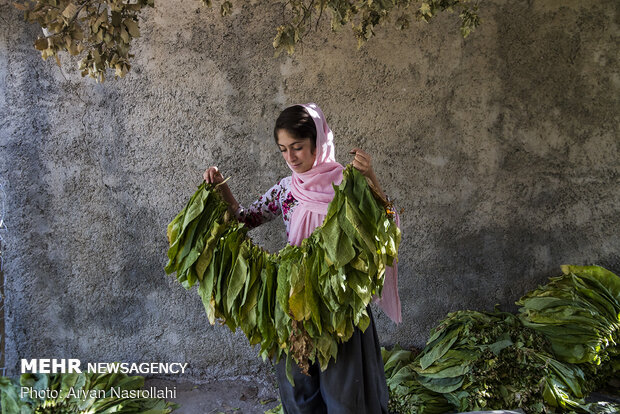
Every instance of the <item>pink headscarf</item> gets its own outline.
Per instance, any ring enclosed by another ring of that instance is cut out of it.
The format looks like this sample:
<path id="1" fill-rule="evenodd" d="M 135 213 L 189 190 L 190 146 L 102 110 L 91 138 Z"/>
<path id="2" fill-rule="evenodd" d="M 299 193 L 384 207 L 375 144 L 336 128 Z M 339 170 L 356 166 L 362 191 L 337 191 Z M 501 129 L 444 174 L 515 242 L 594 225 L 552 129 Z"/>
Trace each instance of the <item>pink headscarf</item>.
<path id="1" fill-rule="evenodd" d="M 335 149 L 333 143 L 333 134 L 326 121 L 322 111 L 314 102 L 301 105 L 313 119 L 315 124 L 317 133 L 316 144 L 316 157 L 312 168 L 305 173 L 296 173 L 292 168 L 292 195 L 299 203 L 294 209 L 289 228 L 288 240 L 290 244 L 299 246 L 303 240 L 311 235 L 314 230 L 322 224 L 327 213 L 328 205 L 332 200 L 335 194 L 332 184 L 338 185 L 342 182 L 344 167 L 335 161 Z M 387 267 L 385 275 L 385 279 L 382 297 L 376 300 L 378 304 L 395 323 L 401 322 L 401 308 L 397 285 L 397 267 L 395 262 L 393 267 Z"/>
<path id="2" fill-rule="evenodd" d="M 293 169 L 291 194 L 300 203 L 295 207 L 290 223 L 288 240 L 291 245 L 300 245 L 302 240 L 310 236 L 314 229 L 322 224 L 327 212 L 328 205 L 334 197 L 334 190 L 332 184 L 339 185 L 342 180 L 344 167 L 335 161 L 335 149 L 333 143 L 333 134 L 326 121 L 322 111 L 315 103 L 301 105 L 314 120 L 317 132 L 315 153 L 316 157 L 312 168 L 305 173 L 296 173 Z"/>

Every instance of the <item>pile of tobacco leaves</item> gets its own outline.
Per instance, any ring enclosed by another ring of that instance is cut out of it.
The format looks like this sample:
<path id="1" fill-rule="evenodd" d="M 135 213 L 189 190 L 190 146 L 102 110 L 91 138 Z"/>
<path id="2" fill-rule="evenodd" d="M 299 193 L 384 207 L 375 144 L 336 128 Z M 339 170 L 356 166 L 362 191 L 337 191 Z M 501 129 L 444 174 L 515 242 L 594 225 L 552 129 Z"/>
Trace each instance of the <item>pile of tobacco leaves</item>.
<path id="1" fill-rule="evenodd" d="M 117 394 L 136 392 L 144 387 L 144 378 L 140 376 L 130 376 L 119 373 L 102 374 L 86 373 L 74 373 L 70 374 L 22 374 L 18 384 L 6 377 L 0 377 L 1 412 L 8 414 L 71 414 L 75 413 L 104 414 L 111 413 L 136 414 L 140 413 L 159 414 L 169 414 L 179 406 L 158 398 L 120 398 L 111 392 L 112 387 Z M 36 392 L 21 394 L 21 387 L 25 387 Z M 101 398 L 101 393 L 105 393 L 105 397 Z"/>
<path id="2" fill-rule="evenodd" d="M 386 376 L 390 393 L 390 408 L 397 413 L 440 413 L 452 411 L 490 410 L 522 408 L 526 413 L 582 412 L 610 413 L 620 412 L 620 406 L 612 404 L 585 404 L 584 397 L 599 385 L 620 374 L 620 277 L 598 266 L 562 266 L 563 276 L 552 278 L 550 283 L 527 294 L 516 303 L 521 306 L 519 316 L 500 311 L 488 312 L 462 311 L 451 313 L 433 329 L 424 349 L 417 355 L 397 347 L 390 351 L 383 351 Z"/>
<path id="3" fill-rule="evenodd" d="M 247 228 L 228 214 L 226 205 L 213 185 L 203 183 L 184 208 L 168 226 L 167 234 L 169 242 L 167 273 L 176 272 L 177 280 L 187 289 L 198 283 L 198 289 L 211 325 L 219 318 L 232 330 L 242 329 L 252 345 L 260 344 L 260 353 L 264 358 L 288 355 L 303 369 L 316 360 L 324 370 L 330 359 L 337 357 L 337 344 L 349 340 L 356 326 L 364 331 L 370 323 L 366 308 L 374 295 L 381 293 L 385 270 L 397 257 L 400 233 L 388 209 L 375 198 L 364 177 L 350 165 L 344 171 L 342 184 L 335 187 L 335 194 L 323 223 L 299 246 L 287 246 L 276 254 L 270 254 L 252 243 L 247 234 Z"/>
<path id="4" fill-rule="evenodd" d="M 419 413 L 430 414 L 440 414 L 452 411 L 453 407 L 441 393 L 437 393 L 430 390 L 421 385 L 417 378 L 415 368 L 417 359 L 414 353 L 410 351 L 401 349 L 397 344 L 390 350 L 382 349 L 382 353 L 384 364 L 385 375 L 390 394 L 389 405 L 388 407 L 390 412 L 404 414 L 415 414 Z"/>
<path id="5" fill-rule="evenodd" d="M 602 267 L 562 266 L 563 276 L 552 278 L 550 283 L 527 294 L 518 301 L 520 317 L 524 325 L 544 334 L 550 341 L 553 353 L 559 360 L 579 365 L 584 370 L 590 382 L 603 382 L 615 372 L 620 376 L 620 277 Z"/>

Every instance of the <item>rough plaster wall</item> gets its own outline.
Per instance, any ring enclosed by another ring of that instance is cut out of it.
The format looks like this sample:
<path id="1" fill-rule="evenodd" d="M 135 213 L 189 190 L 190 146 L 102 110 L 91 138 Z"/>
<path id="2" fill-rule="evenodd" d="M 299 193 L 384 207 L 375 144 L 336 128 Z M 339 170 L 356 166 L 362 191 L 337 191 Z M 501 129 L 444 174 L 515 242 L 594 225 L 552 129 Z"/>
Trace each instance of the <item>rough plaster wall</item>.
<path id="1" fill-rule="evenodd" d="M 261 2 L 251 2 L 225 20 L 192 1 L 166 0 L 144 16 L 143 37 L 135 46 L 134 70 L 125 79 L 98 84 L 75 73 L 67 56 L 62 70 L 42 60 L 31 46 L 39 31 L 24 22 L 8 0 L 0 0 L 0 178 L 7 192 L 7 363 L 10 373 L 17 374 L 19 358 L 68 357 L 91 361 L 179 361 L 191 364 L 190 380 L 240 375 L 268 378 L 269 367 L 259 360 L 240 332 L 233 336 L 226 328 L 209 326 L 197 293 L 186 291 L 162 270 L 166 260 L 165 228 L 194 190 L 206 165 L 216 164 L 231 178 L 230 185 L 240 201 L 248 203 L 289 171 L 271 140 L 271 130 L 279 111 L 289 104 L 314 101 L 321 105 L 336 136 L 339 162 L 348 163 L 347 150 L 357 145 L 371 153 L 383 188 L 403 207 L 400 285 L 404 323 L 396 327 L 379 311 L 375 312 L 381 342 L 422 346 L 430 328 L 449 311 L 464 309 L 491 310 L 496 303 L 511 311 L 517 298 L 559 272 L 559 265 L 598 263 L 620 274 L 619 78 L 617 50 L 618 38 L 618 1 L 490 1 L 482 5 L 483 26 L 466 41 L 459 36 L 454 16 L 442 16 L 430 25 L 417 24 L 404 33 L 387 26 L 359 52 L 349 30 L 331 35 L 325 27 L 308 37 L 301 54 L 273 59 L 271 40 L 282 15 Z M 285 243 L 281 221 L 253 231 L 254 240 L 274 251 Z"/>

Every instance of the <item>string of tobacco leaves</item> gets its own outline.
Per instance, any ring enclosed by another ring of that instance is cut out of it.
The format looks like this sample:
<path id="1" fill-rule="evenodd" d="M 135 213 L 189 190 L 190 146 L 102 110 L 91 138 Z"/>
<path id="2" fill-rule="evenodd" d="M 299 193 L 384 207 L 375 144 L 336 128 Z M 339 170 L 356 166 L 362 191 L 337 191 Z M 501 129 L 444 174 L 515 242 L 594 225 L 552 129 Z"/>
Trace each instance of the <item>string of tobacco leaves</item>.
<path id="1" fill-rule="evenodd" d="M 370 321 L 367 308 L 373 296 L 381 294 L 386 266 L 392 265 L 397 256 L 400 232 L 389 212 L 375 197 L 364 177 L 349 164 L 344 171 L 342 184 L 335 187 L 335 196 L 329 205 L 324 223 L 298 246 L 288 245 L 276 254 L 270 254 L 254 244 L 247 235 L 247 227 L 229 215 L 226 204 L 212 184 L 202 183 L 186 206 L 168 226 L 167 234 L 169 242 L 167 273 L 176 272 L 177 279 L 187 290 L 196 284 L 211 325 L 218 319 L 232 330 L 242 329 L 252 346 L 260 343 L 260 354 L 264 359 L 287 357 L 287 362 L 293 361 L 306 371 L 311 363 L 317 361 L 323 371 L 331 360 L 337 360 L 337 345 L 350 339 L 356 326 L 364 332 Z"/>

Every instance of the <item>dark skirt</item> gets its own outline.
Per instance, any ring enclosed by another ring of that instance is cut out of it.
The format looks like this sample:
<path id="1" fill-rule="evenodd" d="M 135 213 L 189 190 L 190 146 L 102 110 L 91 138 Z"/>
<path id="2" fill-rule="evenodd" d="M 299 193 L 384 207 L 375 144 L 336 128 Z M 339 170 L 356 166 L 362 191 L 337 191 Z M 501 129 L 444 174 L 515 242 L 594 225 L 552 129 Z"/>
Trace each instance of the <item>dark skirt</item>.
<path id="1" fill-rule="evenodd" d="M 388 393 L 380 347 L 372 313 L 369 306 L 367 310 L 370 318 L 370 324 L 364 333 L 356 327 L 351 339 L 338 347 L 337 362 L 331 361 L 325 371 L 321 372 L 317 362 L 310 366 L 310 376 L 303 374 L 295 363 L 291 363 L 295 386 L 291 385 L 286 376 L 286 360 L 282 359 L 276 366 L 276 372 L 284 414 L 388 414 Z"/>

